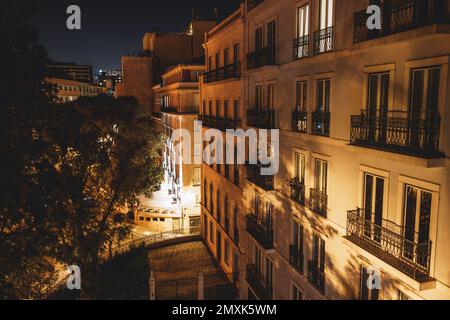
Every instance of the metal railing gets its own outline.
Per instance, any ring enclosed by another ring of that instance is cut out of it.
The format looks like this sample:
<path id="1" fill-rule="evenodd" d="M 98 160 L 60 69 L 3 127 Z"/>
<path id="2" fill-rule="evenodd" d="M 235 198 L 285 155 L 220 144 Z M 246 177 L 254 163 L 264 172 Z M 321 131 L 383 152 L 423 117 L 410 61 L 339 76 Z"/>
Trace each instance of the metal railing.
<path id="1" fill-rule="evenodd" d="M 397 33 L 433 24 L 438 24 L 449 23 L 448 4 L 448 0 L 404 0 L 397 4 L 392 5 L 387 2 L 380 4 L 382 15 L 382 25 L 381 29 L 369 30 L 367 27 L 367 20 L 369 16 L 365 10 L 354 13 L 354 26 L 353 39 L 354 43 L 370 40 Z"/>
<path id="2" fill-rule="evenodd" d="M 301 182 L 298 178 L 295 178 L 290 181 L 289 187 L 290 185 L 290 196 L 292 200 L 304 206 L 306 202 L 305 197 L 305 184 Z"/>
<path id="3" fill-rule="evenodd" d="M 292 114 L 293 128 L 293 130 L 298 132 L 307 133 L 307 131 L 308 113 L 305 111 L 294 110 Z"/>
<path id="4" fill-rule="evenodd" d="M 198 115 L 198 120 L 202 121 L 202 125 L 206 127 L 218 129 L 222 131 L 225 131 L 229 129 L 233 129 L 235 130 L 239 128 L 240 122 L 238 119 L 232 119 L 220 117 L 205 115 Z"/>
<path id="5" fill-rule="evenodd" d="M 315 212 L 324 217 L 327 217 L 328 205 L 328 195 L 321 190 L 312 188 L 311 190 L 310 188 L 310 209 Z"/>
<path id="6" fill-rule="evenodd" d="M 253 127 L 264 129 L 277 129 L 276 116 L 276 111 L 272 109 L 265 108 L 261 107 L 263 108 L 259 108 L 251 109 L 247 110 L 247 125 Z"/>
<path id="7" fill-rule="evenodd" d="M 376 223 L 375 214 L 364 209 L 358 209 L 347 212 L 347 238 L 351 241 L 364 248 L 382 260 L 390 264 L 409 276 L 419 281 L 427 279 L 430 273 L 430 261 L 432 246 L 432 241 L 420 241 L 420 235 L 416 232 L 407 232 L 406 228 L 386 219 L 377 219 L 381 222 Z M 409 240 L 405 235 L 410 234 Z"/>
<path id="8" fill-rule="evenodd" d="M 329 136 L 330 134 L 330 126 L 331 116 L 330 112 L 316 111 L 312 113 L 312 135 Z"/>
<path id="9" fill-rule="evenodd" d="M 247 69 L 249 70 L 259 68 L 264 66 L 275 65 L 276 63 L 276 47 L 274 46 L 271 46 L 259 49 L 258 49 L 251 53 L 247 54 Z"/>
<path id="10" fill-rule="evenodd" d="M 334 49 L 334 26 L 332 26 L 315 32 L 314 35 L 314 46 L 313 44 L 314 55 L 317 55 L 333 51 Z"/>
<path id="11" fill-rule="evenodd" d="M 323 294 L 325 293 L 325 273 L 320 270 L 320 269 L 314 261 L 310 260 L 308 262 L 308 281 L 318 290 Z"/>
<path id="12" fill-rule="evenodd" d="M 418 115 L 413 119 L 410 113 L 405 111 L 390 111 L 383 115 L 378 112 L 372 115 L 368 111 L 363 110 L 360 115 L 351 116 L 351 126 L 350 143 L 353 145 L 373 148 L 401 153 L 428 158 L 443 156 L 439 149 L 440 118 L 437 113 L 431 114 L 427 117 L 426 115 Z"/>
<path id="13" fill-rule="evenodd" d="M 247 164 L 246 167 L 246 177 L 248 181 L 267 191 L 271 191 L 274 190 L 274 176 L 268 175 L 263 175 L 261 174 L 261 170 L 264 166 L 260 164 Z"/>
<path id="14" fill-rule="evenodd" d="M 229 79 L 240 78 L 241 76 L 241 63 L 235 63 L 213 70 L 206 72 L 205 71 L 204 79 L 204 83 L 211 83 L 215 82 Z"/>
<path id="15" fill-rule="evenodd" d="M 292 266 L 299 272 L 303 275 L 304 269 L 304 256 L 301 251 L 298 247 L 297 245 L 290 245 L 289 250 L 289 261 Z"/>
<path id="16" fill-rule="evenodd" d="M 248 283 L 260 300 L 271 300 L 273 297 L 273 290 L 272 285 L 264 276 L 261 272 L 262 271 L 257 269 L 256 265 L 252 264 L 247 265 L 247 270 L 246 279 Z"/>
<path id="17" fill-rule="evenodd" d="M 293 58 L 296 59 L 301 59 L 309 56 L 309 35 L 304 36 L 293 39 Z"/>
<path id="18" fill-rule="evenodd" d="M 246 230 L 261 246 L 267 250 L 273 248 L 273 236 L 274 232 L 272 226 L 267 224 L 264 217 L 260 219 L 254 214 L 249 214 L 246 218 Z"/>

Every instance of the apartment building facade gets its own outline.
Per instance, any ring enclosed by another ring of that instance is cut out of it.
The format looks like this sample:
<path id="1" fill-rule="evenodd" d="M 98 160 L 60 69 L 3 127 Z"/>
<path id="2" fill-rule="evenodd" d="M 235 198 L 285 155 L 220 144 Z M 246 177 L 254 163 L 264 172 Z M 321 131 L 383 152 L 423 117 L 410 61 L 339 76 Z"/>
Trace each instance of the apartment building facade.
<path id="1" fill-rule="evenodd" d="M 181 137 L 172 134 L 178 130 L 185 130 L 193 138 L 195 131 L 195 122 L 197 118 L 199 107 L 199 78 L 205 69 L 203 64 L 181 64 L 169 68 L 162 76 L 162 85 L 154 87 L 156 91 L 154 95 L 160 97 L 161 123 L 166 139 L 163 160 L 165 179 L 163 189 L 166 188 L 168 193 L 172 198 L 172 202 L 176 207 L 181 220 L 179 227 L 174 224 L 174 228 L 198 227 L 200 223 L 200 204 L 201 164 L 195 164 L 194 154 L 189 155 L 191 161 L 184 161 L 181 157 L 181 153 L 175 148 L 181 148 Z M 190 148 L 194 151 L 194 140 L 190 139 Z"/>
<path id="2" fill-rule="evenodd" d="M 246 128 L 280 129 L 280 171 L 274 176 L 258 175 L 259 166 L 246 166 L 240 187 L 233 196 L 240 204 L 242 234 L 237 245 L 242 252 L 240 261 L 241 299 L 450 299 L 450 254 L 446 248 L 450 242 L 449 189 L 450 118 L 448 97 L 449 81 L 448 67 L 450 54 L 449 1 L 435 0 L 362 1 L 358 0 L 247 0 L 242 10 L 244 19 L 234 21 L 235 28 L 243 22 L 243 46 L 245 55 L 240 83 L 244 86 L 241 98 L 243 122 Z M 224 182 L 210 192 L 211 168 L 203 164 L 203 175 L 208 185 L 203 185 L 203 212 L 207 211 L 216 190 L 223 190 Z M 380 30 L 368 30 L 366 9 L 371 4 L 379 4 L 382 13 Z M 201 87 L 203 104 L 214 113 L 203 93 L 208 91 L 208 83 Z M 211 236 L 210 228 L 204 224 L 204 237 Z M 208 52 L 207 59 L 215 60 Z"/>
<path id="3" fill-rule="evenodd" d="M 243 65 L 244 57 L 244 5 L 237 10 L 206 34 L 205 43 L 206 71 L 202 79 L 200 95 L 201 106 L 199 116 L 202 125 L 203 135 L 209 129 L 216 129 L 225 141 L 226 129 L 236 129 L 241 127 L 241 120 L 244 116 L 244 107 L 243 103 L 244 95 Z M 213 165 L 203 162 L 202 167 L 202 234 L 205 242 L 209 249 L 223 269 L 238 289 L 242 290 L 244 280 L 242 276 L 245 266 L 243 258 L 243 252 L 239 245 L 245 214 L 240 196 L 243 192 L 243 167 L 236 164 L 227 164 L 214 161 Z M 209 147 L 205 143 L 203 150 Z M 224 144 L 224 155 L 226 149 Z"/>

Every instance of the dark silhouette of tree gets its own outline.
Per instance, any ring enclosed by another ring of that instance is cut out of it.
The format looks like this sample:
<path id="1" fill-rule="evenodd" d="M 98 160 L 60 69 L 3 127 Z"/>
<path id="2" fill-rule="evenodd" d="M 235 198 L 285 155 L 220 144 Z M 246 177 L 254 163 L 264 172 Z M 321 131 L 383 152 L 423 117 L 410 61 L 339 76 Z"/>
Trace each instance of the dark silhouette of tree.
<path id="1" fill-rule="evenodd" d="M 55 264 L 80 265 L 82 274 L 82 297 L 93 298 L 96 294 L 95 281 L 102 256 L 106 255 L 111 244 L 126 237 L 131 230 L 125 214 L 129 205 L 133 205 L 138 194 L 150 195 L 162 179 L 162 169 L 160 164 L 161 138 L 153 129 L 150 114 L 132 98 L 115 99 L 107 96 L 80 99 L 74 103 L 57 105 L 53 103 L 52 88 L 45 83 L 46 65 L 49 61 L 46 51 L 37 41 L 37 31 L 27 23 L 32 9 L 31 2 L 23 0 L 1 0 L 0 5 L 0 47 L 3 75 L 0 79 L 0 182 L 2 188 L 0 195 L 0 299 L 23 298 L 36 298 L 55 282 Z"/>

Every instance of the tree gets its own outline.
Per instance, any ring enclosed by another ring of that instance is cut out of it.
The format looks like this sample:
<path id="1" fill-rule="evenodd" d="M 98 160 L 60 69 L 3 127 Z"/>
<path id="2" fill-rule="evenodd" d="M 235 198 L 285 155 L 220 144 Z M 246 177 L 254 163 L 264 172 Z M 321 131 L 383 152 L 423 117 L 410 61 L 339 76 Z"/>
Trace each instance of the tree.
<path id="1" fill-rule="evenodd" d="M 55 187 L 49 208 L 57 218 L 51 224 L 57 230 L 58 240 L 57 257 L 59 261 L 80 266 L 82 273 L 82 281 L 83 298 L 95 298 L 96 290 L 95 282 L 101 257 L 107 255 L 109 245 L 119 242 L 129 235 L 131 226 L 126 216 L 128 206 L 136 203 L 139 195 L 143 194 L 150 196 L 159 185 L 162 179 L 162 170 L 160 162 L 162 139 L 153 129 L 151 117 L 141 105 L 133 98 L 122 98 L 116 99 L 106 96 L 83 98 L 75 102 L 60 106 L 55 113 L 55 125 L 50 131 L 58 147 L 53 156 L 53 162 L 56 170 L 48 182 Z"/>

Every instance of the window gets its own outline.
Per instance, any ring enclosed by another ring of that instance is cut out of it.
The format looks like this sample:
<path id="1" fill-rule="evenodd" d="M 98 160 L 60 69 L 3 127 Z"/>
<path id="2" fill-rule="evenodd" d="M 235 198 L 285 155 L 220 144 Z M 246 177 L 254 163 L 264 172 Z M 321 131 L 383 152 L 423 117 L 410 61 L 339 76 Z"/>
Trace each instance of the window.
<path id="1" fill-rule="evenodd" d="M 216 69 L 219 69 L 220 67 L 220 53 L 216 53 L 215 58 L 215 63 Z"/>
<path id="2" fill-rule="evenodd" d="M 319 30 L 322 30 L 333 26 L 333 0 L 320 0 L 319 13 Z"/>
<path id="3" fill-rule="evenodd" d="M 365 227 L 365 236 L 371 238 L 375 241 L 380 242 L 381 240 L 381 229 L 383 217 L 384 193 L 385 179 L 368 173 L 365 173 L 364 184 L 364 208 L 365 220 L 370 222 L 374 224 L 374 228 L 372 229 L 370 223 Z"/>
<path id="4" fill-rule="evenodd" d="M 374 289 L 369 288 L 369 277 L 371 276 L 368 271 L 366 267 L 362 266 L 361 269 L 361 273 L 360 294 L 360 300 L 379 300 L 379 289 L 373 288 Z"/>
<path id="5" fill-rule="evenodd" d="M 224 50 L 224 67 L 229 65 L 229 49 L 227 48 L 225 49 Z"/>
<path id="6" fill-rule="evenodd" d="M 214 215 L 214 207 L 213 194 L 214 190 L 213 192 L 213 186 L 214 185 L 210 184 L 210 211 L 211 215 Z"/>
<path id="7" fill-rule="evenodd" d="M 295 110 L 301 112 L 306 112 L 307 110 L 307 91 L 308 87 L 307 85 L 307 81 L 297 81 L 296 84 L 296 99 Z"/>
<path id="8" fill-rule="evenodd" d="M 267 24 L 267 46 L 270 48 L 275 48 L 276 44 L 276 21 L 272 21 Z"/>
<path id="9" fill-rule="evenodd" d="M 203 214 L 203 223 L 204 233 L 205 239 L 208 239 L 208 220 L 206 214 Z"/>
<path id="10" fill-rule="evenodd" d="M 194 170 L 194 174 L 193 185 L 196 186 L 200 186 L 201 184 L 201 168 L 199 167 L 195 167 Z"/>
<path id="11" fill-rule="evenodd" d="M 423 266 L 428 266 L 428 260 L 429 254 L 428 249 L 419 249 L 423 247 L 419 247 L 414 246 L 414 243 L 425 244 L 429 242 L 430 238 L 430 227 L 432 198 L 432 193 L 428 191 L 409 185 L 405 185 L 404 196 L 404 237 L 410 241 L 404 243 L 404 256 L 410 259 L 416 259 L 415 262 Z"/>
<path id="12" fill-rule="evenodd" d="M 233 48 L 233 60 L 235 65 L 237 65 L 239 63 L 240 59 L 240 46 L 239 44 L 235 44 Z"/>
<path id="13" fill-rule="evenodd" d="M 319 13 L 319 31 L 315 33 L 314 44 L 314 50 L 315 54 L 319 54 L 331 51 L 333 50 L 333 40 L 334 36 L 333 27 L 333 0 L 320 0 Z"/>
<path id="14" fill-rule="evenodd" d="M 234 208 L 233 217 L 234 235 L 234 239 L 238 244 L 239 240 L 239 216 L 238 218 L 239 212 L 237 207 Z"/>
<path id="15" fill-rule="evenodd" d="M 299 300 L 303 300 L 303 293 L 297 285 L 293 282 L 291 284 L 291 300 L 295 301 Z"/>
<path id="16" fill-rule="evenodd" d="M 213 245 L 214 243 L 214 233 L 213 222 L 211 221 L 209 222 L 210 232 L 210 241 Z"/>
<path id="17" fill-rule="evenodd" d="M 275 106 L 275 85 L 273 84 L 271 84 L 267 86 L 267 107 L 269 110 L 273 110 Z"/>
<path id="18" fill-rule="evenodd" d="M 220 100 L 216 100 L 216 111 L 215 115 L 217 119 L 218 118 L 220 117 L 220 113 L 221 105 Z"/>
<path id="19" fill-rule="evenodd" d="M 255 29 L 255 51 L 259 50 L 263 48 L 263 31 L 262 27 Z"/>
<path id="20" fill-rule="evenodd" d="M 273 265 L 272 261 L 268 258 L 266 256 L 266 286 L 270 296 L 272 296 L 273 288 Z"/>
<path id="21" fill-rule="evenodd" d="M 331 83 L 331 79 L 322 79 L 317 81 L 317 89 L 316 106 L 316 110 L 313 115 L 313 133 L 317 135 L 329 136 L 330 132 L 330 101 Z"/>
<path id="22" fill-rule="evenodd" d="M 316 159 L 315 162 L 315 173 L 314 180 L 315 178 L 314 185 L 316 190 L 324 194 L 327 194 L 328 172 L 328 164 L 327 162 L 320 159 Z"/>
<path id="23" fill-rule="evenodd" d="M 238 123 L 239 119 L 239 100 L 235 100 L 233 104 L 233 114 L 235 125 Z"/>
<path id="24" fill-rule="evenodd" d="M 305 155 L 295 152 L 295 168 L 294 177 L 297 178 L 298 178 L 299 182 L 304 185 L 305 183 L 305 174 L 306 160 Z"/>
<path id="25" fill-rule="evenodd" d="M 255 269 L 257 275 L 261 275 L 262 274 L 261 257 L 261 251 L 256 245 L 255 247 Z"/>
<path id="26" fill-rule="evenodd" d="M 295 221 L 294 220 L 292 227 L 292 238 L 291 259 L 291 263 L 296 267 L 299 272 L 303 273 L 304 246 L 303 248 L 304 242 L 304 232 L 303 225 Z"/>
<path id="27" fill-rule="evenodd" d="M 217 219 L 218 223 L 221 223 L 221 196 L 219 188 L 216 193 L 216 197 L 217 211 Z"/>
<path id="28" fill-rule="evenodd" d="M 226 120 L 228 120 L 229 114 L 229 102 L 230 101 L 226 100 L 224 102 L 224 117 L 222 117 Z"/>
<path id="29" fill-rule="evenodd" d="M 208 115 L 211 119 L 212 116 L 213 102 L 214 101 L 209 101 L 208 111 Z"/>
<path id="30" fill-rule="evenodd" d="M 209 56 L 208 59 L 208 64 L 207 68 L 208 66 L 208 71 L 209 71 L 213 70 L 212 63 L 212 56 Z"/>
<path id="31" fill-rule="evenodd" d="M 313 240 L 313 246 L 312 259 L 310 262 L 308 273 L 308 278 L 309 282 L 315 286 L 321 293 L 325 293 L 325 259 L 326 255 L 325 250 L 325 240 L 321 239 L 319 235 L 314 235 Z"/>
<path id="32" fill-rule="evenodd" d="M 309 56 L 309 5 L 302 6 L 304 7 L 297 8 L 297 15 L 296 38 L 294 46 L 294 58 L 299 59 Z"/>
<path id="33" fill-rule="evenodd" d="M 400 290 L 398 290 L 398 300 L 402 300 L 405 301 L 409 300 L 413 300 L 413 299 Z"/>
<path id="34" fill-rule="evenodd" d="M 225 198 L 224 204 L 224 208 L 225 226 L 225 230 L 228 235 L 229 233 L 230 220 L 229 213 L 229 200 L 227 195 Z"/>
<path id="35" fill-rule="evenodd" d="M 225 255 L 224 259 L 226 264 L 229 266 L 230 264 L 230 245 L 229 240 L 225 240 L 225 250 L 224 255 Z"/>
<path id="36" fill-rule="evenodd" d="M 207 182 L 206 178 L 204 178 L 204 182 L 202 183 L 204 183 L 203 187 L 204 189 L 203 200 L 203 204 L 206 209 L 207 205 Z"/>
<path id="37" fill-rule="evenodd" d="M 255 86 L 255 106 L 257 110 L 261 110 L 262 108 L 262 87 L 260 85 L 256 85 L 258 86 Z"/>

